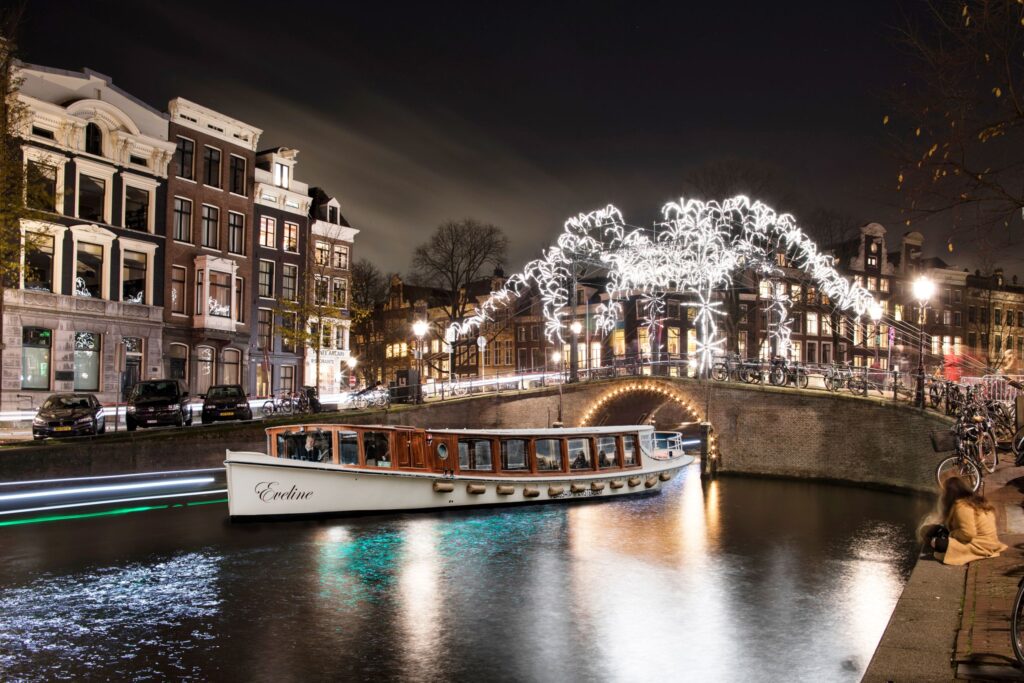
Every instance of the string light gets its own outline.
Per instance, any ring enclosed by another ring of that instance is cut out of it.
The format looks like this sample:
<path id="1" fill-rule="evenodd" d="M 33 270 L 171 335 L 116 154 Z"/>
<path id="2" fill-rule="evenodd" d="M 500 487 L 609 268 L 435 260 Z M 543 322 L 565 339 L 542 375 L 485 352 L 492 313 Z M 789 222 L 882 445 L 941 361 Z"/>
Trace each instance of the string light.
<path id="1" fill-rule="evenodd" d="M 771 280 L 769 309 L 774 323 L 770 332 L 782 356 L 790 347 L 790 299 L 784 284 L 773 279 L 784 275 L 776 263 L 776 254 L 783 253 L 796 267 L 804 271 L 837 308 L 863 316 L 876 301 L 868 290 L 842 277 L 834 267 L 832 255 L 820 252 L 816 244 L 801 230 L 791 214 L 780 214 L 762 202 L 740 195 L 721 201 L 681 200 L 664 205 L 661 220 L 653 229 L 627 228 L 620 211 L 613 205 L 568 219 L 554 246 L 507 279 L 503 287 L 475 308 L 473 315 L 450 326 L 458 336 L 469 335 L 494 318 L 497 309 L 534 287 L 540 294 L 546 337 L 554 344 L 563 344 L 569 321 L 570 289 L 574 287 L 580 264 L 599 267 L 605 272 L 607 300 L 596 307 L 594 322 L 597 333 L 610 334 L 623 316 L 623 300 L 637 296 L 643 324 L 648 327 L 648 340 L 655 340 L 654 330 L 664 315 L 666 294 L 689 293 L 695 313 L 697 371 L 710 369 L 715 355 L 725 347 L 726 338 L 720 334 L 717 319 L 724 314 L 721 290 L 732 288 L 734 272 L 750 269 Z"/>

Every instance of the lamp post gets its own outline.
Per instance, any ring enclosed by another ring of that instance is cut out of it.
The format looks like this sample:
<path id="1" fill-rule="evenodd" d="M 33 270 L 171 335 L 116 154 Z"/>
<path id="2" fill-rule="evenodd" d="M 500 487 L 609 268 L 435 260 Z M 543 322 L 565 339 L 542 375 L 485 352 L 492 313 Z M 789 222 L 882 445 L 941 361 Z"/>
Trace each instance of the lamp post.
<path id="1" fill-rule="evenodd" d="M 454 375 L 453 370 L 453 346 L 457 337 L 456 331 L 454 326 L 449 326 L 445 331 L 445 342 L 447 347 L 449 359 L 448 370 L 448 388 L 450 394 L 453 387 L 453 379 Z"/>
<path id="2" fill-rule="evenodd" d="M 413 331 L 417 341 L 416 347 L 417 375 L 417 386 L 415 390 L 416 399 L 416 403 L 423 403 L 422 389 L 423 383 L 422 373 L 423 367 L 423 350 L 422 345 L 423 339 L 429 328 L 429 324 L 423 320 L 418 320 L 413 323 Z"/>
<path id="3" fill-rule="evenodd" d="M 883 314 L 882 306 L 877 302 L 873 302 L 869 308 L 869 315 L 874 324 L 875 348 L 875 362 L 877 367 L 879 360 L 879 348 L 881 337 L 879 333 L 879 323 Z"/>
<path id="4" fill-rule="evenodd" d="M 919 359 L 915 403 L 917 407 L 924 409 L 924 366 L 923 362 L 924 342 L 924 326 L 926 319 L 926 307 L 929 301 L 934 294 L 935 288 L 934 282 L 925 276 L 920 276 L 913 282 L 913 295 L 919 306 Z"/>
<path id="5" fill-rule="evenodd" d="M 579 378 L 578 373 L 578 337 L 583 328 L 579 321 L 574 320 L 570 325 L 571 339 L 571 344 L 569 358 L 569 382 L 573 383 L 577 382 Z"/>
<path id="6" fill-rule="evenodd" d="M 481 380 L 485 379 L 485 368 L 484 364 L 487 344 L 487 339 L 483 335 L 479 335 L 476 341 L 478 347 L 479 371 Z M 483 386 L 481 382 L 481 391 L 483 391 Z"/>
<path id="7" fill-rule="evenodd" d="M 562 386 L 564 382 L 563 370 L 561 365 L 562 357 L 561 353 L 557 350 L 552 353 L 551 358 L 552 362 L 558 367 L 561 380 L 558 385 L 559 389 L 559 398 L 557 420 L 553 426 L 559 427 L 563 427 L 563 403 Z"/>
<path id="8" fill-rule="evenodd" d="M 354 357 L 350 356 L 346 360 L 346 364 L 348 368 L 349 372 L 349 387 L 354 389 L 355 381 L 355 369 L 359 361 Z"/>

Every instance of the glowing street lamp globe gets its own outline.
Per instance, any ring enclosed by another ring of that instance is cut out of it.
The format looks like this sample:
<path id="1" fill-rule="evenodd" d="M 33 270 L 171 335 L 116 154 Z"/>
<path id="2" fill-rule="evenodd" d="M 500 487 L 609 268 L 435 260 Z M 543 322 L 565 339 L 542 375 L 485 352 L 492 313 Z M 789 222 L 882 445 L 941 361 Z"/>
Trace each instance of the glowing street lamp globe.
<path id="1" fill-rule="evenodd" d="M 883 307 L 877 302 L 875 302 L 870 305 L 869 310 L 869 314 L 872 320 L 876 323 L 880 321 L 882 317 L 883 313 Z"/>
<path id="2" fill-rule="evenodd" d="M 412 327 L 414 334 L 417 338 L 421 338 L 427 333 L 429 326 L 427 322 L 422 320 L 418 320 L 413 323 Z"/>
<path id="3" fill-rule="evenodd" d="M 354 357 L 350 357 L 345 360 L 347 365 L 350 370 L 355 369 L 359 361 Z"/>
<path id="4" fill-rule="evenodd" d="M 557 363 L 561 362 L 561 353 L 557 351 L 556 351 L 551 354 L 551 358 L 552 362 Z"/>
<path id="5" fill-rule="evenodd" d="M 934 296 L 936 289 L 935 283 L 929 278 L 925 276 L 920 276 L 913 282 L 912 289 L 914 298 L 923 305 L 929 301 Z"/>
<path id="6" fill-rule="evenodd" d="M 579 321 L 574 321 L 570 326 L 570 331 L 575 335 L 579 335 L 582 330 L 582 326 Z"/>

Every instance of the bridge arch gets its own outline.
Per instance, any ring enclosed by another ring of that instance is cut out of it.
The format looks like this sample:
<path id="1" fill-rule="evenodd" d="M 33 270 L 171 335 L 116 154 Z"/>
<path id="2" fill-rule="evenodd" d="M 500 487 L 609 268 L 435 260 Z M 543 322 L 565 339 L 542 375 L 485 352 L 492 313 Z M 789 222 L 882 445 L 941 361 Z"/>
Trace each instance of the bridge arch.
<path id="1" fill-rule="evenodd" d="M 614 412 L 616 424 L 653 421 L 656 427 L 663 429 L 672 429 L 683 423 L 708 423 L 708 418 L 697 401 L 672 382 L 646 378 L 638 378 L 610 386 L 585 406 L 579 420 L 579 427 L 602 425 Z M 708 452 L 712 459 L 718 454 L 713 429 L 709 429 Z M 622 420 L 622 410 L 633 410 Z M 668 407 L 667 413 L 658 420 L 658 416 Z"/>

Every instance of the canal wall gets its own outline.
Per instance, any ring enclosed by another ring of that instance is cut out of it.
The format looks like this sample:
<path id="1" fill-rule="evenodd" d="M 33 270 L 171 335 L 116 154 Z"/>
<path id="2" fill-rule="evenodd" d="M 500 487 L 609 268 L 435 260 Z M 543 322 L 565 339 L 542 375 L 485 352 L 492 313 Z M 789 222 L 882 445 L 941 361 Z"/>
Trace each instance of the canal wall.
<path id="1" fill-rule="evenodd" d="M 417 406 L 396 406 L 388 411 L 353 411 L 315 416 L 322 423 L 387 424 L 429 427 L 524 428 L 549 426 L 561 415 L 565 426 L 577 425 L 586 416 L 591 424 L 639 423 L 653 419 L 660 428 L 670 428 L 682 422 L 707 419 L 712 424 L 720 455 L 721 474 L 808 478 L 928 492 L 934 491 L 934 470 L 939 458 L 931 447 L 929 432 L 948 428 L 948 418 L 883 400 L 813 391 L 663 378 L 622 378 L 577 385 L 471 397 Z M 308 416 L 289 420 L 209 425 L 176 430 L 141 431 L 65 441 L 9 446 L 0 450 L 0 481 L 99 475 L 221 466 L 226 449 L 264 451 L 264 430 L 268 425 L 311 420 Z"/>

